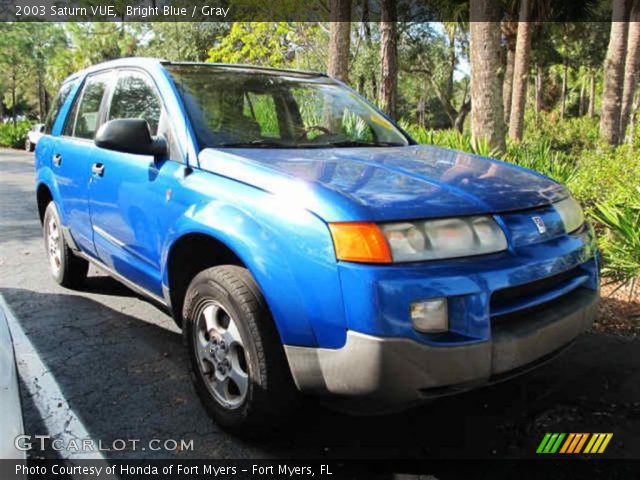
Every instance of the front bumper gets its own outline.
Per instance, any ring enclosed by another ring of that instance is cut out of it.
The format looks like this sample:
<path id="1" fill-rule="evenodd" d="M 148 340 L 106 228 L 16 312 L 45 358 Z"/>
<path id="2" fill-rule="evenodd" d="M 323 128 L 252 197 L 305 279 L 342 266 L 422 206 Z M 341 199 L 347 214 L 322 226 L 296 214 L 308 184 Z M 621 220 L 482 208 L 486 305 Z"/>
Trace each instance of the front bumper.
<path id="1" fill-rule="evenodd" d="M 589 329 L 595 317 L 599 295 L 597 289 L 580 288 L 549 306 L 529 312 L 526 316 L 501 322 L 493 326 L 491 338 L 485 341 L 457 346 L 436 346 L 423 344 L 406 338 L 379 337 L 348 330 L 345 346 L 337 349 L 284 346 L 295 382 L 301 391 L 319 394 L 329 394 L 366 400 L 385 409 L 407 407 L 432 397 L 470 388 L 494 380 L 519 373 L 565 347 L 581 333 Z"/>

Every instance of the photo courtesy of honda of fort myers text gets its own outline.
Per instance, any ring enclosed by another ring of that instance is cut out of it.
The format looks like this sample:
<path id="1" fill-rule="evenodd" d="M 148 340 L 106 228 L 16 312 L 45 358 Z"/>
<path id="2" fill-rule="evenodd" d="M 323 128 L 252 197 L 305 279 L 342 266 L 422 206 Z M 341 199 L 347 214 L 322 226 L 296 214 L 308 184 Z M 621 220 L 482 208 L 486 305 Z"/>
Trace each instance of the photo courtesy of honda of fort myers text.
<path id="1" fill-rule="evenodd" d="M 42 479 L 179 478 L 322 479 L 476 478 L 480 470 L 493 478 L 637 478 L 640 453 L 640 343 L 640 168 L 637 82 L 640 56 L 640 0 L 569 2 L 478 0 L 425 1 L 403 0 L 219 1 L 1 2 L 0 9 L 0 478 Z"/>

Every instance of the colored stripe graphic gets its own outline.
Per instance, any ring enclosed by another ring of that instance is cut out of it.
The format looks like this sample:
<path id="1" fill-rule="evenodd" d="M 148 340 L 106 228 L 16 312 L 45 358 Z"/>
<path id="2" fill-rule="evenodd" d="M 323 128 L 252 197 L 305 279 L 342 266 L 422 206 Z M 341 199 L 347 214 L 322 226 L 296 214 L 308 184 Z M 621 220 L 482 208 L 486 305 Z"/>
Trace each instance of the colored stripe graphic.
<path id="1" fill-rule="evenodd" d="M 561 449 L 559 453 L 563 454 L 566 453 L 567 450 L 570 445 L 573 441 L 575 437 L 576 434 L 574 433 L 570 433 Z"/>
<path id="2" fill-rule="evenodd" d="M 546 433 L 542 440 L 538 446 L 536 453 L 541 454 L 553 454 L 557 453 L 564 454 L 577 454 L 581 453 L 590 454 L 602 454 L 606 449 L 613 436 L 613 433 L 568 433 Z"/>
<path id="3" fill-rule="evenodd" d="M 575 454 L 580 453 L 589 435 L 588 433 L 583 433 L 585 434 L 581 434 L 582 436 L 574 451 Z"/>
<path id="4" fill-rule="evenodd" d="M 607 433 L 605 439 L 602 444 L 598 452 L 600 454 L 604 453 L 605 450 L 612 438 L 613 434 L 611 433 Z"/>
<path id="5" fill-rule="evenodd" d="M 536 451 L 536 453 L 543 453 L 543 450 L 551 435 L 550 433 L 547 433 L 542 440 L 538 447 Z"/>

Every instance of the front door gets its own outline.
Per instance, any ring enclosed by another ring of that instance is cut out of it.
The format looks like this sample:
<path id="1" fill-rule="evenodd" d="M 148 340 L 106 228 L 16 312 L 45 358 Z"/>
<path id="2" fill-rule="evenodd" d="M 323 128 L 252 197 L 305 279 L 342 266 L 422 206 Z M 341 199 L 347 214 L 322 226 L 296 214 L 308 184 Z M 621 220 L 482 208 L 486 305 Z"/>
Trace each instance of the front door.
<path id="1" fill-rule="evenodd" d="M 161 276 L 161 253 L 168 223 L 179 214 L 178 207 L 170 198 L 181 176 L 184 164 L 170 159 L 176 157 L 175 148 L 171 148 L 169 127 L 162 103 L 152 80 L 144 72 L 124 70 L 119 72 L 106 113 L 106 120 L 121 118 L 142 118 L 147 121 L 152 135 L 163 134 L 169 139 L 170 153 L 168 158 L 155 159 L 151 156 L 132 154 L 97 148 L 92 158 L 94 172 L 90 193 L 90 206 L 94 245 L 99 258 L 105 265 L 132 282 L 157 296 L 162 297 Z"/>

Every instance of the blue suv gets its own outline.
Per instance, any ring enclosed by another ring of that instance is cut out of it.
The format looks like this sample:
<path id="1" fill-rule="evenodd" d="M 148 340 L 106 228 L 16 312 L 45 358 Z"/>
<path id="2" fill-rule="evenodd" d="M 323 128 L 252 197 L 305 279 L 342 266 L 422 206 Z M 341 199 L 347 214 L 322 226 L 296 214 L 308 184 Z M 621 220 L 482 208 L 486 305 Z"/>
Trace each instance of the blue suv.
<path id="1" fill-rule="evenodd" d="M 347 86 L 323 74 L 247 66 L 183 63 L 137 58 L 103 63 L 71 76 L 63 84 L 36 149 L 37 199 L 52 276 L 61 286 L 80 286 L 91 262 L 171 312 L 183 331 L 196 389 L 209 412 L 221 426 L 247 432 L 268 425 L 289 413 L 300 392 L 332 398 L 339 407 L 363 412 L 398 409 L 519 373 L 551 357 L 592 325 L 598 297 L 598 256 L 594 235 L 580 207 L 563 186 L 535 172 L 487 158 L 431 146 L 418 145 L 392 121 Z"/>

